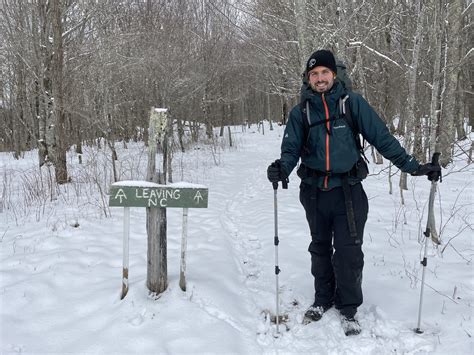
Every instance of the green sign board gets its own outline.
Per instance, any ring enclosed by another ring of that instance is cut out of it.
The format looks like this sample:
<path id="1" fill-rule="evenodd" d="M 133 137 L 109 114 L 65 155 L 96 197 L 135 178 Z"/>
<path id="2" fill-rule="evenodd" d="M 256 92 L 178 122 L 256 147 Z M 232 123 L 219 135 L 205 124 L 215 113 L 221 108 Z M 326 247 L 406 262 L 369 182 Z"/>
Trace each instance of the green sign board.
<path id="1" fill-rule="evenodd" d="M 204 187 L 190 187 L 191 184 L 184 184 L 162 185 L 145 182 L 144 186 L 134 186 L 134 184 L 127 185 L 126 181 L 113 184 L 110 188 L 109 195 L 109 206 L 114 207 L 147 207 L 170 208 L 208 208 L 208 189 Z"/>

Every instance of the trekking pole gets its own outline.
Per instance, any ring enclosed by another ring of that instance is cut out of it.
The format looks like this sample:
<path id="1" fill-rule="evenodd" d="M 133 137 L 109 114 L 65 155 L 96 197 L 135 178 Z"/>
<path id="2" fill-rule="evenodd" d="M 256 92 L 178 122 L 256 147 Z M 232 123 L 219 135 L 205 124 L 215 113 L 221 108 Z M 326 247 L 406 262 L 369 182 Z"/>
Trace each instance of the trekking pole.
<path id="1" fill-rule="evenodd" d="M 279 335 L 279 323 L 280 319 L 279 314 L 279 280 L 278 276 L 281 270 L 280 271 L 278 260 L 278 246 L 279 242 L 278 231 L 278 205 L 277 198 L 278 182 L 273 182 L 274 198 L 274 226 L 275 234 L 274 238 L 275 252 L 275 265 L 276 287 L 276 334 Z M 282 188 L 287 190 L 288 186 L 288 181 L 285 179 L 282 183 Z"/>
<path id="2" fill-rule="evenodd" d="M 432 179 L 428 205 L 428 215 L 426 229 L 424 233 L 425 238 L 424 253 L 423 261 L 419 262 L 423 265 L 422 275 L 420 296 L 418 318 L 417 328 L 415 330 L 416 333 L 421 334 L 424 332 L 420 329 L 421 323 L 421 317 L 423 301 L 423 296 L 425 280 L 425 272 L 427 264 L 427 256 L 428 242 L 431 236 L 432 230 L 434 227 L 434 215 L 433 210 L 438 178 L 441 179 L 441 172 L 439 172 L 439 177 Z M 432 164 L 439 167 L 439 159 L 440 153 L 435 152 L 432 157 Z"/>
<path id="3" fill-rule="evenodd" d="M 279 280 L 278 275 L 280 271 L 278 264 L 278 246 L 279 242 L 278 233 L 278 210 L 277 195 L 278 183 L 273 181 L 274 199 L 274 226 L 275 234 L 274 238 L 275 252 L 275 264 L 276 286 L 276 330 L 277 336 L 279 333 Z"/>

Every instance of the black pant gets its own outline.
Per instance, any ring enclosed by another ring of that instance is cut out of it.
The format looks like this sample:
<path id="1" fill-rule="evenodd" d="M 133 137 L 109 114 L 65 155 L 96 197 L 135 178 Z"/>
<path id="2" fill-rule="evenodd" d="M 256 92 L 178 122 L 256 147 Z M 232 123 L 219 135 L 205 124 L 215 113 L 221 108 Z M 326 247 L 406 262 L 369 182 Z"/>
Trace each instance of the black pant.
<path id="1" fill-rule="evenodd" d="M 334 304 L 341 314 L 347 317 L 353 317 L 363 301 L 361 284 L 364 261 L 364 255 L 362 249 L 363 232 L 368 212 L 368 200 L 361 183 L 351 186 L 351 193 L 354 210 L 357 233 L 357 238 L 351 237 L 347 217 L 344 193 L 341 186 L 328 191 L 323 191 L 314 186 L 302 183 L 300 187 L 300 200 L 305 210 L 311 233 L 312 240 L 309 247 L 309 251 L 311 255 L 311 272 L 314 277 L 315 297 L 315 304 L 328 307 Z"/>

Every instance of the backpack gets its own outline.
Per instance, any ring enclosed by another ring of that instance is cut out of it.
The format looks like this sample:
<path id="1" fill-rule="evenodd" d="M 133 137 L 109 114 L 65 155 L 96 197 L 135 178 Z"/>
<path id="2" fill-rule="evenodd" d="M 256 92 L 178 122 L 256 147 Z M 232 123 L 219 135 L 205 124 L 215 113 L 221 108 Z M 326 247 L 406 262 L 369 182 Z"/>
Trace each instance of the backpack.
<path id="1" fill-rule="evenodd" d="M 333 120 L 343 118 L 351 129 L 356 143 L 356 146 L 360 153 L 367 162 L 364 151 L 364 145 L 361 141 L 360 134 L 357 124 L 353 119 L 349 101 L 349 95 L 347 94 L 339 99 L 340 117 L 332 119 Z M 303 154 L 309 152 L 307 145 L 309 137 L 309 132 L 312 127 L 326 123 L 325 120 L 310 124 L 309 116 L 307 117 L 308 112 L 307 107 L 307 101 L 302 99 L 304 91 L 309 90 L 308 75 L 306 69 L 302 76 L 302 85 L 300 93 L 300 104 L 299 104 L 301 111 L 307 118 L 303 119 L 304 129 L 304 141 Z M 336 77 L 336 81 L 343 85 L 346 91 L 352 91 L 352 82 L 347 72 L 347 68 L 343 62 L 336 59 L 336 64 L 337 70 Z"/>

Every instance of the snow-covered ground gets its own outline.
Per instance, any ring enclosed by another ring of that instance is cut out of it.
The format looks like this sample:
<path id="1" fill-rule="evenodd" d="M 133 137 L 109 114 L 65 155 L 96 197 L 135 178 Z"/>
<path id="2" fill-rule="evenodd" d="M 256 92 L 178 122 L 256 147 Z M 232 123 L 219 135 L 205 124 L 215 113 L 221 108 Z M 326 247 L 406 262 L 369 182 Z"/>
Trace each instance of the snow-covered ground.
<path id="1" fill-rule="evenodd" d="M 424 177 L 408 178 L 409 190 L 404 192 L 406 206 L 401 206 L 397 175 L 393 177 L 394 194 L 388 194 L 388 167 L 370 164 L 372 175 L 363 183 L 371 203 L 364 241 L 365 264 L 363 284 L 364 304 L 359 308 L 358 317 L 363 330 L 359 336 L 345 337 L 337 312 L 332 308 L 319 323 L 301 325 L 304 310 L 313 302 L 313 281 L 310 273 L 309 232 L 298 197 L 299 180 L 293 173 L 288 190 L 278 190 L 279 222 L 280 310 L 289 317 L 278 336 L 270 318 L 275 312 L 273 188 L 266 178 L 266 166 L 278 156 L 283 127 L 266 128 L 264 136 L 255 129 L 233 129 L 237 148 L 224 149 L 202 146 L 174 156 L 174 179 L 209 187 L 209 209 L 189 209 L 187 268 L 187 292 L 180 291 L 179 285 L 182 209 L 168 209 L 168 289 L 158 297 L 149 297 L 146 285 L 147 243 L 144 208 L 131 208 L 130 263 L 130 291 L 121 301 L 123 208 L 110 208 L 98 191 L 107 189 L 111 178 L 111 165 L 105 152 L 87 148 L 80 166 L 74 153 L 68 156 L 73 183 L 58 189 L 50 187 L 46 167 L 40 179 L 35 152 L 26 153 L 24 159 L 16 161 L 7 153 L 0 153 L 0 183 L 4 204 L 0 217 L 0 251 L 1 353 L 53 354 L 229 354 L 473 354 L 473 316 L 474 286 L 472 259 L 474 167 L 465 167 L 466 157 L 462 155 L 446 172 L 435 202 L 437 227 L 442 233 L 443 244 L 436 249 L 430 242 L 422 318 L 423 335 L 415 334 L 419 303 L 422 254 L 430 184 Z M 128 149 L 118 144 L 120 179 L 124 180 L 143 179 L 147 156 L 142 144 L 129 144 Z"/>

